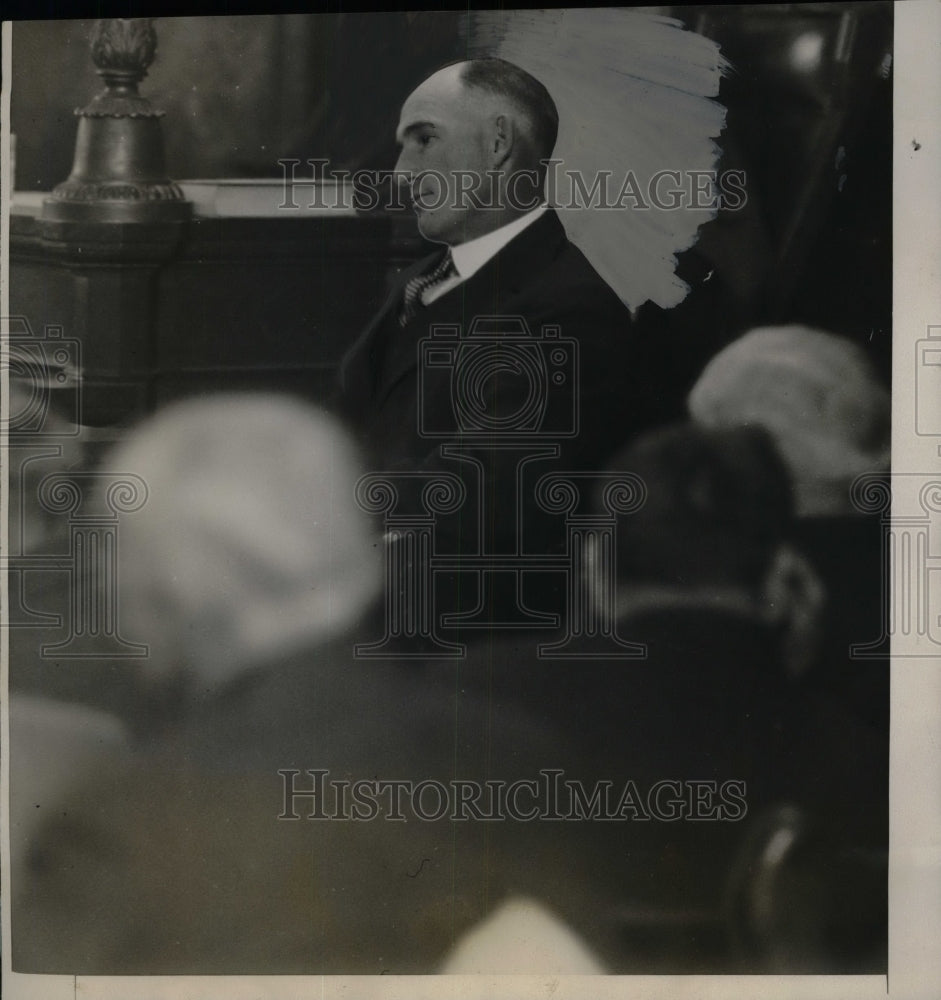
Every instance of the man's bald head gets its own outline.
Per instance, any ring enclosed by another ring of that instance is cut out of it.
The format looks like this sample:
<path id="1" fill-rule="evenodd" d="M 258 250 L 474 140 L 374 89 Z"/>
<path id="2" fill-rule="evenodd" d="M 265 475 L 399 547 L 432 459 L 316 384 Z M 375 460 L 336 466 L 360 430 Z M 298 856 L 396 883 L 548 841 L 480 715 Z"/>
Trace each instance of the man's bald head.
<path id="1" fill-rule="evenodd" d="M 423 235 L 432 240 L 455 245 L 499 228 L 514 217 L 537 206 L 544 199 L 545 161 L 552 154 L 558 129 L 558 113 L 544 85 L 518 67 L 501 59 L 482 59 L 451 64 L 433 74 L 410 94 L 402 108 L 396 136 L 403 150 L 395 167 L 401 181 L 409 184 Z"/>

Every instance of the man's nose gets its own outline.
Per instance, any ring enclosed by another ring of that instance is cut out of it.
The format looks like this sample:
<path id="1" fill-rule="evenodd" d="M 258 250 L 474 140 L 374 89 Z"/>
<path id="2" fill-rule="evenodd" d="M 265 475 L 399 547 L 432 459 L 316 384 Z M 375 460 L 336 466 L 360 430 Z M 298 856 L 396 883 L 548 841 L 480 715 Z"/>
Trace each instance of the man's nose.
<path id="1" fill-rule="evenodd" d="M 412 167 L 410 162 L 410 158 L 404 149 L 400 153 L 394 167 L 394 176 L 396 181 L 399 186 L 406 186 L 410 184 L 412 173 Z"/>

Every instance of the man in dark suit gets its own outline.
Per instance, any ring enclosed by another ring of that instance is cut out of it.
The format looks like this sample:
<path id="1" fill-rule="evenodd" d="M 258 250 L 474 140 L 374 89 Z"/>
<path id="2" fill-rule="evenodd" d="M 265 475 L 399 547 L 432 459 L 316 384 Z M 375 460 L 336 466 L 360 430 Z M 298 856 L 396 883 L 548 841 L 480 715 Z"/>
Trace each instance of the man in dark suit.
<path id="1" fill-rule="evenodd" d="M 418 423 L 419 343 L 436 326 L 457 324 L 465 338 L 475 318 L 522 316 L 534 340 L 540 338 L 545 325 L 558 326 L 561 337 L 578 341 L 579 379 L 567 382 L 565 392 L 578 397 L 579 433 L 564 445 L 565 460 L 592 468 L 626 438 L 652 420 L 656 408 L 638 365 L 642 345 L 629 311 L 567 237 L 556 212 L 544 204 L 545 162 L 552 154 L 558 126 L 556 109 L 544 86 L 523 71 L 501 60 L 489 59 L 451 65 L 431 76 L 405 101 L 397 134 L 403 149 L 395 172 L 410 185 L 421 232 L 428 240 L 446 245 L 402 272 L 381 309 L 347 354 L 341 368 L 341 406 L 383 467 L 418 467 L 437 462 L 439 441 L 423 434 Z M 529 382 L 508 377 L 491 379 L 483 388 L 482 408 L 509 417 L 517 412 Z M 422 402 L 426 426 L 456 424 L 453 400 L 446 386 Z M 407 310 L 404 301 L 407 286 L 451 259 L 454 265 Z"/>
<path id="2" fill-rule="evenodd" d="M 503 60 L 487 59 L 450 65 L 434 74 L 406 99 L 396 135 L 403 149 L 395 170 L 408 183 L 423 236 L 444 246 L 402 273 L 378 314 L 349 351 L 341 367 L 340 409 L 360 436 L 375 470 L 449 471 L 463 477 L 469 500 L 455 518 L 438 522 L 438 551 L 457 553 L 547 553 L 561 548 L 561 524 L 545 516 L 534 501 L 534 482 L 547 471 L 601 469 L 608 456 L 630 436 L 662 418 L 647 359 L 657 330 L 640 330 L 625 306 L 566 235 L 557 213 L 545 203 L 546 160 L 551 156 L 558 128 L 557 109 L 545 88 L 527 73 Z"/>

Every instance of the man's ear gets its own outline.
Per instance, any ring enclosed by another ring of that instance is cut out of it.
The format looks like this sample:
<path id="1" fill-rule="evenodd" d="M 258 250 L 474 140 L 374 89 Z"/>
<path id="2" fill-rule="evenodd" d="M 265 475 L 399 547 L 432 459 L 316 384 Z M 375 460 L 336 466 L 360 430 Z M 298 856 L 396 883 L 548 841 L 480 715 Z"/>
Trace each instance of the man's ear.
<path id="1" fill-rule="evenodd" d="M 516 123 L 510 114 L 502 113 L 493 118 L 488 151 L 492 159 L 492 166 L 496 168 L 503 167 L 512 154 L 517 140 Z"/>

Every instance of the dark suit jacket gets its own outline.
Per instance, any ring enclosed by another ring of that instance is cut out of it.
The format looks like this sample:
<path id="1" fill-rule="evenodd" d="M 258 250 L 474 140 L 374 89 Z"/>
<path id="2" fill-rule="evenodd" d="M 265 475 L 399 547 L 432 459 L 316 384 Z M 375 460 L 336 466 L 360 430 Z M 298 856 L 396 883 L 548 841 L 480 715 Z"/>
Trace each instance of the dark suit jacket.
<path id="1" fill-rule="evenodd" d="M 559 339 L 577 342 L 578 373 L 566 362 L 555 369 L 547 352 L 547 410 L 536 439 L 558 447 L 558 457 L 536 461 L 524 486 L 524 516 L 529 534 L 522 547 L 538 552 L 555 543 L 531 501 L 531 485 L 544 471 L 601 469 L 611 453 L 634 434 L 664 418 L 661 396 L 646 360 L 658 339 L 659 328 L 639 326 L 621 301 L 567 237 L 556 213 L 551 209 L 509 243 L 468 280 L 421 310 L 403 330 L 397 323 L 404 287 L 410 278 L 432 267 L 441 250 L 403 271 L 381 310 L 349 351 L 341 366 L 340 410 L 359 434 L 375 470 L 467 471 L 467 464 L 441 458 L 439 449 L 448 439 L 428 436 L 424 431 L 454 428 L 452 443 L 460 438 L 454 415 L 454 391 L 446 370 L 420 366 L 419 343 L 438 325 L 458 325 L 464 337 L 480 317 L 521 317 L 535 340 L 541 340 L 545 325 L 559 327 Z M 493 502 L 511 502 L 520 454 L 498 449 L 499 433 L 475 447 L 474 454 L 483 464 Z M 505 374 L 481 382 L 481 406 L 496 418 L 507 418 L 523 409 L 529 391 L 527 379 Z M 489 544 L 501 551 L 518 543 L 513 511 L 496 508 L 489 519 L 494 528 Z M 454 531 L 450 551 L 465 551 L 481 542 Z M 577 426 L 565 427 L 574 402 L 577 406 Z M 426 376 L 420 402 L 420 367 Z M 561 372 L 561 385 L 551 380 Z"/>

